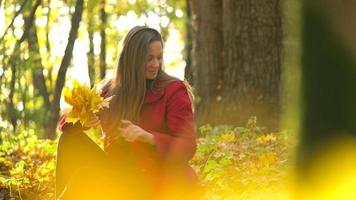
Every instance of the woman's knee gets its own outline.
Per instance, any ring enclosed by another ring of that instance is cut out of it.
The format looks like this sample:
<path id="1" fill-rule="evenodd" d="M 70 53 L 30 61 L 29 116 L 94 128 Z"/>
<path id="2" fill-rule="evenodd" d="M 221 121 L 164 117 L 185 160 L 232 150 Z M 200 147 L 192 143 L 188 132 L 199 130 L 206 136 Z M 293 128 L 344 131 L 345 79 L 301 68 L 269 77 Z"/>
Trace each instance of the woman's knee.
<path id="1" fill-rule="evenodd" d="M 60 136 L 58 142 L 58 151 L 62 149 L 75 148 L 75 146 L 79 145 L 87 140 L 86 137 L 89 137 L 83 132 L 82 132 L 74 134 L 70 132 L 66 131 L 63 131 Z"/>

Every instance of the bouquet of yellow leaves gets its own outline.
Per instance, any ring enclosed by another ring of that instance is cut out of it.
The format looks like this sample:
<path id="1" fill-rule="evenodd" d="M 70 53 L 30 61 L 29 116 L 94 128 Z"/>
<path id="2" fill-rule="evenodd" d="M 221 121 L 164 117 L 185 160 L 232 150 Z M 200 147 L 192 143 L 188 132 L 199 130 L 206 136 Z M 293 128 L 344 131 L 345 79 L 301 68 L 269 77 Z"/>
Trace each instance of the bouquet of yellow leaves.
<path id="1" fill-rule="evenodd" d="M 65 102 L 66 102 L 72 106 L 65 120 L 65 122 L 74 124 L 78 122 L 84 127 L 88 127 L 88 128 L 97 126 L 100 122 L 97 114 L 101 109 L 109 107 L 109 102 L 111 97 L 104 99 L 100 94 L 95 88 L 91 89 L 87 86 L 83 85 L 76 81 L 73 81 L 73 89 L 64 88 L 64 98 Z"/>

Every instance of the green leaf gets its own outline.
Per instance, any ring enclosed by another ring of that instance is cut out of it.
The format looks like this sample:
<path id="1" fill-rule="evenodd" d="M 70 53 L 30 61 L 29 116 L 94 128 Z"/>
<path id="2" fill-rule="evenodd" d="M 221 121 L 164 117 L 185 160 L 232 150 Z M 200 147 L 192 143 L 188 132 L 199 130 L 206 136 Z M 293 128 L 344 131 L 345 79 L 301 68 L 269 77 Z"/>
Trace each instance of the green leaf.
<path id="1" fill-rule="evenodd" d="M 209 172 L 214 168 L 216 167 L 218 163 L 214 160 L 209 160 L 204 168 L 204 173 L 208 173 Z"/>

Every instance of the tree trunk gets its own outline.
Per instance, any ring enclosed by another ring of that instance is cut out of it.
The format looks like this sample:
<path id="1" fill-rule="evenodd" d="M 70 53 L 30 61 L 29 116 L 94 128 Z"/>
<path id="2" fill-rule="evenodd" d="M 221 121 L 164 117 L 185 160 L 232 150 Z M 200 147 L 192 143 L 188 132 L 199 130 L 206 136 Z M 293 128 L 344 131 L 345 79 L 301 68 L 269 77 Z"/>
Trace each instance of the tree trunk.
<path id="1" fill-rule="evenodd" d="M 48 53 L 47 56 L 47 60 L 50 60 L 50 56 L 51 48 L 49 37 L 49 33 L 51 29 L 50 22 L 51 11 L 52 11 L 50 4 L 51 4 L 51 0 L 48 0 L 47 4 L 48 10 L 47 16 L 46 31 L 46 49 Z M 47 68 L 47 73 L 48 71 L 47 78 L 49 85 L 48 83 L 48 88 L 53 88 L 53 83 L 52 74 L 53 68 Z M 49 96 L 53 95 L 51 94 L 52 90 L 48 90 Z"/>
<path id="2" fill-rule="evenodd" d="M 106 30 L 105 32 L 107 21 L 107 15 L 105 11 L 105 0 L 101 0 L 100 16 L 101 18 L 101 33 L 100 31 L 101 39 L 100 64 L 100 78 L 101 80 L 105 78 L 106 72 Z"/>
<path id="3" fill-rule="evenodd" d="M 280 108 L 280 87 L 282 56 L 282 41 L 281 0 L 246 0 L 242 1 L 230 0 L 223 0 L 223 7 L 224 59 L 224 76 L 222 104 L 225 106 L 222 112 L 232 123 L 240 117 L 239 123 L 244 122 L 251 116 L 255 116 L 270 127 L 278 127 Z"/>
<path id="4" fill-rule="evenodd" d="M 48 91 L 46 86 L 45 79 L 43 72 L 43 68 L 41 60 L 41 57 L 39 49 L 37 32 L 36 27 L 33 22 L 35 21 L 35 17 L 33 14 L 33 18 L 29 23 L 29 31 L 27 37 L 29 48 L 31 63 L 33 63 L 32 72 L 32 78 L 33 84 L 38 94 L 42 97 L 44 101 L 44 106 L 48 111 L 50 107 L 50 103 Z M 36 12 L 37 8 L 41 4 L 41 0 L 37 0 L 33 9 L 33 12 Z"/>
<path id="5" fill-rule="evenodd" d="M 83 8 L 83 4 L 84 4 L 83 0 L 77 0 L 75 7 L 75 11 L 72 18 L 71 27 L 66 48 L 65 53 L 63 58 L 59 69 L 55 86 L 54 96 L 53 100 L 51 104 L 50 112 L 46 127 L 46 137 L 52 139 L 56 138 L 56 128 L 58 121 L 59 117 L 60 105 L 60 99 L 65 80 L 66 72 L 70 63 L 72 56 L 72 52 L 77 35 L 79 27 L 80 22 L 82 17 Z"/>
<path id="6" fill-rule="evenodd" d="M 355 142 L 356 136 L 356 94 L 355 90 L 356 86 L 356 40 L 354 36 L 356 35 L 356 24 L 348 22 L 355 17 L 356 4 L 351 0 L 347 0 L 340 4 L 339 2 L 328 0 L 325 1 L 317 0 L 312 1 L 304 0 L 303 4 L 302 59 L 302 119 L 300 144 L 298 158 L 298 166 L 303 180 L 308 180 L 316 175 L 310 172 L 317 162 L 317 158 L 325 154 L 326 150 L 336 146 L 340 141 L 345 142 L 338 145 L 344 146 L 351 141 Z M 335 149 L 341 157 L 351 152 L 341 148 Z M 335 173 L 341 173 L 341 171 L 328 171 L 328 176 L 334 177 Z M 332 163 L 324 163 L 323 169 L 334 165 Z M 340 167 L 345 163 L 337 163 Z M 355 152 L 355 146 L 353 146 L 353 152 Z M 326 176 L 322 180 L 328 180 Z"/>
<path id="7" fill-rule="evenodd" d="M 187 80 L 192 86 L 193 84 L 193 75 L 191 63 L 192 61 L 191 54 L 192 56 L 192 24 L 191 9 L 190 0 L 186 0 L 186 11 L 187 15 L 186 24 L 186 35 L 185 39 L 186 43 L 185 48 L 185 58 L 186 64 L 184 76 L 185 76 L 185 80 Z"/>
<path id="8" fill-rule="evenodd" d="M 239 125 L 247 121 L 248 117 L 255 116 L 267 126 L 273 128 L 278 128 L 280 108 L 280 87 L 282 56 L 282 41 L 281 0 L 221 0 L 202 3 L 198 1 L 193 1 L 193 15 L 196 31 L 194 35 L 193 51 L 194 85 L 200 100 L 198 107 L 198 119 L 200 123 L 225 123 Z"/>
<path id="9" fill-rule="evenodd" d="M 47 4 L 48 11 L 47 16 L 46 31 L 46 48 L 47 52 L 51 52 L 51 48 L 49 40 L 49 30 L 51 30 L 50 26 L 50 22 L 51 8 L 50 4 L 51 0 L 48 0 L 48 6 Z"/>
<path id="10" fill-rule="evenodd" d="M 15 107 L 14 100 L 15 89 L 16 77 L 17 72 L 16 67 L 18 63 L 15 61 L 19 61 L 18 60 L 12 59 L 10 64 L 11 66 L 11 75 L 10 86 L 10 90 L 7 108 L 7 112 L 9 117 L 9 120 L 13 128 L 13 132 L 15 133 L 17 128 L 17 121 L 18 117 L 17 115 L 17 111 Z"/>
<path id="11" fill-rule="evenodd" d="M 9 120 L 13 127 L 13 131 L 16 132 L 18 118 L 19 118 L 17 109 L 15 108 L 14 97 L 15 92 L 16 88 L 15 86 L 16 82 L 17 66 L 19 66 L 20 54 L 20 48 L 23 41 L 25 40 L 29 33 L 31 25 L 33 24 L 35 13 L 35 12 L 37 8 L 36 6 L 32 8 L 31 12 L 24 14 L 25 23 L 24 26 L 24 30 L 23 34 L 20 39 L 16 41 L 13 53 L 10 57 L 9 59 L 9 63 L 8 63 L 11 67 L 11 73 L 10 88 L 9 99 L 7 103 L 7 111 L 9 118 Z M 26 1 L 25 0 L 21 6 L 20 10 L 25 9 L 30 9 L 32 5 L 26 5 Z M 19 15 L 19 11 L 15 14 L 15 15 Z"/>
<path id="12" fill-rule="evenodd" d="M 12 27 L 14 22 L 18 15 L 20 15 L 22 13 L 23 9 L 28 6 L 27 4 L 28 0 L 24 0 L 20 6 L 20 10 L 19 8 L 15 13 L 14 18 L 13 16 L 12 20 L 8 26 L 5 30 L 1 38 L 0 37 L 0 41 L 3 41 L 5 36 L 7 32 L 10 28 L 11 27 Z"/>
<path id="13" fill-rule="evenodd" d="M 93 40 L 94 34 L 93 20 L 92 20 L 89 15 L 88 29 L 89 41 L 89 52 L 87 53 L 88 61 L 88 71 L 90 82 L 90 86 L 93 87 L 95 83 L 95 61 L 94 48 L 94 44 Z"/>
<path id="14" fill-rule="evenodd" d="M 214 113 L 216 112 L 215 108 L 218 107 L 219 102 L 217 97 L 221 95 L 221 83 L 223 76 L 223 54 L 222 56 L 223 48 L 223 43 L 222 41 L 223 35 L 221 27 L 222 17 L 222 1 L 211 0 L 205 1 L 193 0 L 191 5 L 195 29 L 193 34 L 194 38 L 193 43 L 193 50 L 192 55 L 193 57 L 192 64 L 194 80 L 194 87 L 196 90 L 198 105 L 197 104 L 198 119 L 198 123 L 204 123 L 213 120 Z"/>
<path id="15" fill-rule="evenodd" d="M 19 117 L 22 119 L 23 123 L 25 129 L 27 129 L 29 122 L 30 119 L 29 118 L 26 111 L 27 107 L 27 96 L 28 86 L 25 82 L 25 84 L 21 83 L 22 82 L 21 79 L 17 79 L 17 83 L 19 87 L 20 88 L 18 88 L 21 93 L 21 98 L 22 108 L 23 106 L 22 111 L 19 111 Z"/>

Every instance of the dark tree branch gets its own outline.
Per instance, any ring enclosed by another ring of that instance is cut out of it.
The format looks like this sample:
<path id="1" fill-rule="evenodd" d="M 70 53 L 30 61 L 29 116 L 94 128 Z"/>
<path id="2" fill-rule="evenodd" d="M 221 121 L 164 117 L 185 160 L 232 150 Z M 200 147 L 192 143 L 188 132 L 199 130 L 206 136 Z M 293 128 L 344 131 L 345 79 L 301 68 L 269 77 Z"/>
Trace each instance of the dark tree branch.
<path id="1" fill-rule="evenodd" d="M 101 0 L 101 7 L 100 11 L 101 21 L 102 22 L 100 36 L 101 34 L 101 43 L 100 62 L 100 79 L 104 79 L 105 78 L 106 68 L 106 32 L 105 32 L 107 21 L 107 15 L 105 11 L 105 0 Z"/>
<path id="2" fill-rule="evenodd" d="M 9 63 L 11 67 L 11 72 L 12 72 L 10 84 L 10 91 L 8 104 L 10 115 L 10 121 L 14 129 L 14 131 L 16 130 L 17 122 L 17 118 L 16 111 L 14 105 L 13 99 L 15 91 L 16 73 L 17 72 L 16 67 L 18 64 L 18 60 L 20 52 L 21 43 L 25 40 L 29 33 L 29 31 L 33 23 L 35 13 L 38 6 L 37 3 L 38 3 L 37 1 L 35 6 L 31 11 L 29 17 L 25 16 L 25 19 L 24 32 L 20 39 L 16 41 L 15 47 L 13 53 L 9 59 Z M 16 13 L 20 13 L 24 6 L 26 2 L 25 1 L 22 5 L 22 6 L 18 12 Z"/>
<path id="3" fill-rule="evenodd" d="M 46 130 L 46 136 L 49 138 L 54 139 L 56 135 L 55 131 L 57 123 L 59 116 L 59 112 L 60 106 L 59 104 L 61 95 L 65 80 L 66 73 L 72 57 L 72 53 L 74 46 L 75 41 L 77 37 L 79 27 L 82 16 L 83 8 L 83 4 L 84 4 L 83 0 L 77 0 L 75 7 L 75 11 L 73 15 L 71 25 L 71 29 L 69 34 L 68 41 L 65 51 L 64 57 L 63 58 L 59 69 L 55 86 L 54 97 L 51 103 L 50 115 L 48 119 Z"/>
<path id="4" fill-rule="evenodd" d="M 11 27 L 12 27 L 14 22 L 16 18 L 22 11 L 26 5 L 26 4 L 28 0 L 24 0 L 24 1 L 21 6 L 19 10 L 15 13 L 15 15 L 12 20 L 8 26 L 5 30 L 3 34 L 0 39 L 1 42 L 4 38 L 6 34 L 6 33 L 10 28 Z"/>
<path id="5" fill-rule="evenodd" d="M 46 31 L 47 29 L 46 34 L 46 44 L 47 52 L 50 52 L 51 49 L 49 41 L 49 31 L 50 29 L 49 25 L 50 17 L 51 9 L 50 4 L 50 0 L 48 0 L 48 11 L 47 16 Z"/>
<path id="6" fill-rule="evenodd" d="M 93 22 L 92 18 L 90 18 L 88 23 L 88 27 L 89 43 L 89 51 L 87 55 L 88 59 L 88 71 L 90 82 L 90 86 L 93 87 L 95 82 L 95 60 L 94 49 L 93 36 L 94 38 Z"/>
<path id="7" fill-rule="evenodd" d="M 16 73 L 16 63 L 11 63 L 11 72 L 10 89 L 8 105 L 8 114 L 10 119 L 10 123 L 12 124 L 14 132 L 16 131 L 17 124 L 17 120 L 14 103 L 13 99 L 15 91 Z M 15 62 L 15 60 L 11 60 L 14 62 Z"/>
<path id="8" fill-rule="evenodd" d="M 186 25 L 186 39 L 185 54 L 185 58 L 186 64 L 185 71 L 184 75 L 186 80 L 192 85 L 193 85 L 193 81 L 192 62 L 192 39 L 193 41 L 192 34 L 192 25 L 191 21 L 192 21 L 191 13 L 191 9 L 190 0 L 186 0 L 186 10 L 187 14 Z"/>
<path id="9" fill-rule="evenodd" d="M 31 55 L 35 55 L 37 56 L 33 56 L 34 67 L 32 69 L 32 73 L 33 83 L 38 92 L 42 97 L 44 101 L 45 107 L 48 111 L 50 109 L 50 105 L 49 96 L 45 82 L 45 78 L 43 73 L 43 69 L 38 43 L 38 39 L 36 27 L 37 26 L 33 25 L 35 18 L 34 14 L 38 7 L 41 3 L 41 0 L 36 0 L 35 7 L 34 5 L 33 12 L 33 19 L 27 23 L 25 24 L 29 24 L 29 31 L 27 37 L 27 38 L 29 45 L 30 52 L 34 53 Z M 27 21 L 26 18 L 25 21 Z"/>

